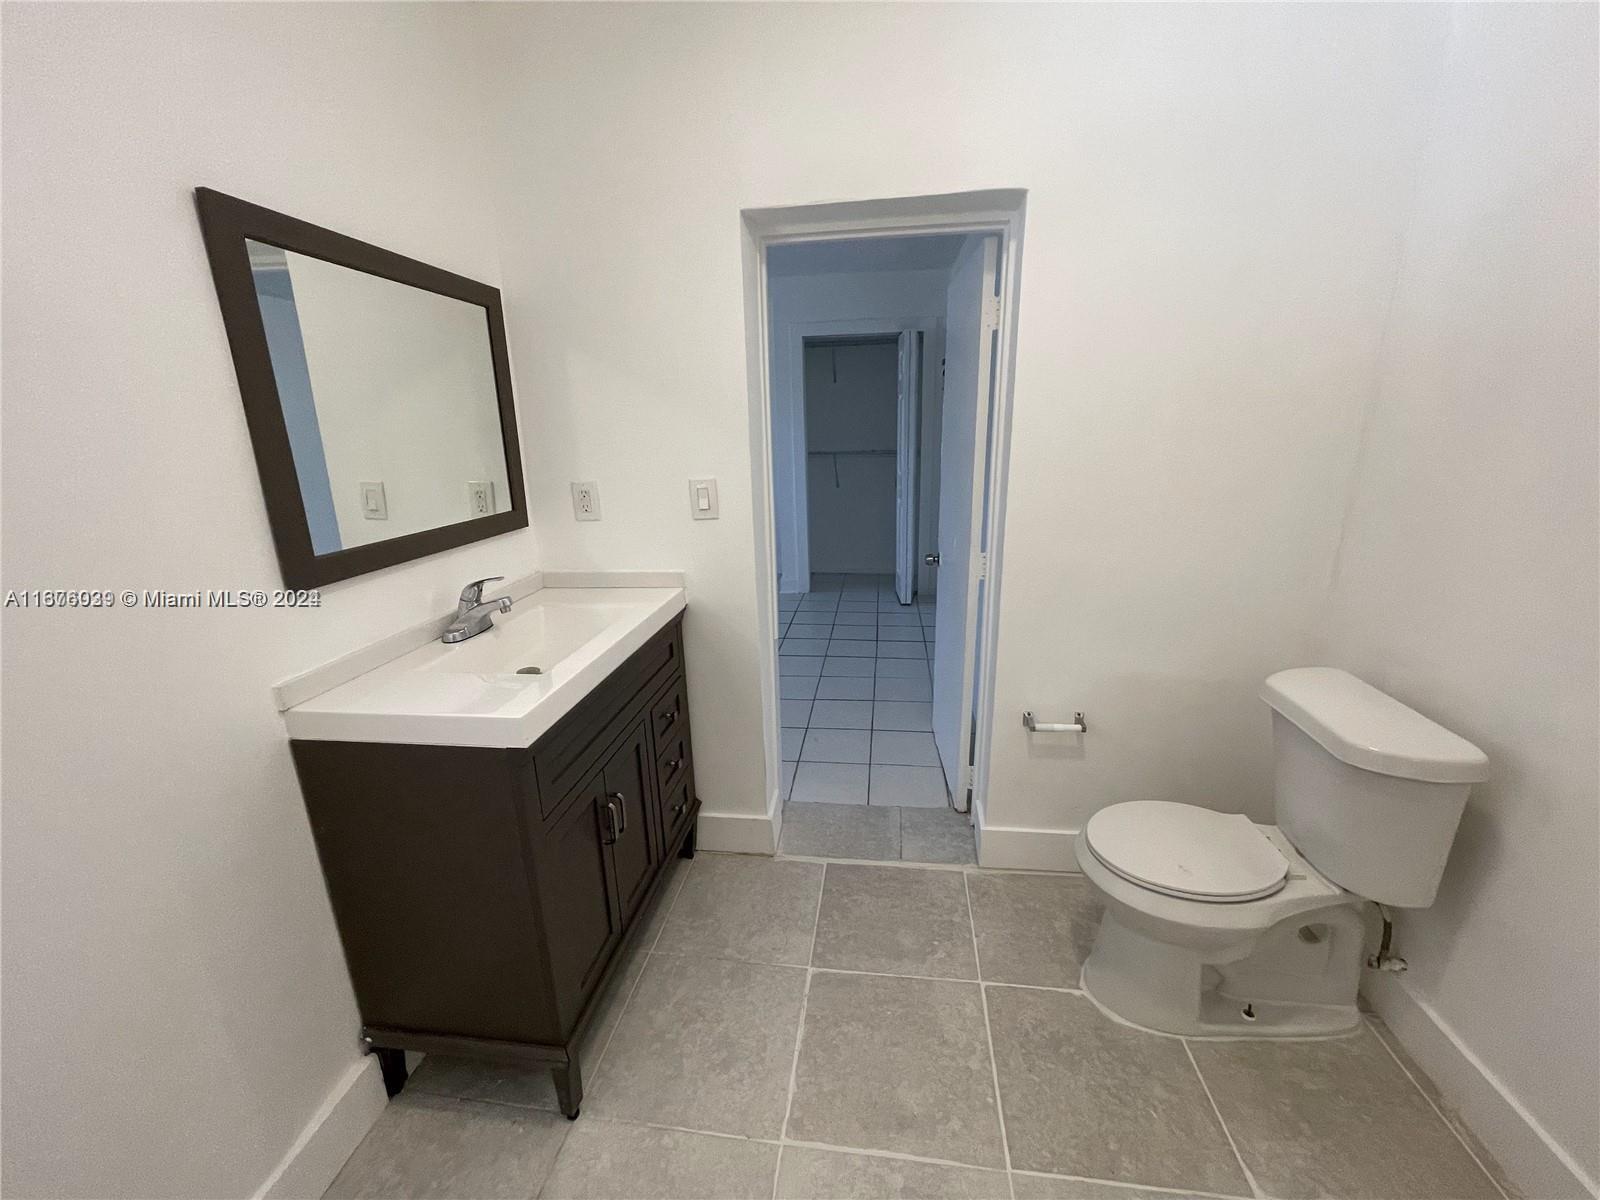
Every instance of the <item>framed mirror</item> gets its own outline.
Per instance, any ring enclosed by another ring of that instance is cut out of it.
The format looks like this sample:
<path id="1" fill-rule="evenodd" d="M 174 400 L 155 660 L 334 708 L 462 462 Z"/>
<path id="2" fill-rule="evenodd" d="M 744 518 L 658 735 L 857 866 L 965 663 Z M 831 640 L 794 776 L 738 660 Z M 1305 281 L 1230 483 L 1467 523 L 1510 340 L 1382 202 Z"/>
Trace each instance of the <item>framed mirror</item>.
<path id="1" fill-rule="evenodd" d="M 500 293 L 493 287 L 218 192 L 198 187 L 195 196 L 285 586 L 305 589 L 377 570 L 527 526 L 528 521 Z"/>

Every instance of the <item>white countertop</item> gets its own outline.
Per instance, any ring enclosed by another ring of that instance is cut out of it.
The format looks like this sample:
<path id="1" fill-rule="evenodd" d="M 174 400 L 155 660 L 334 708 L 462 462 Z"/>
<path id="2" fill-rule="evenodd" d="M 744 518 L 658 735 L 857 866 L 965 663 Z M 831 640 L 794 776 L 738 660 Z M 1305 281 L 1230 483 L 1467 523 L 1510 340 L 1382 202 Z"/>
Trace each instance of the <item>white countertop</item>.
<path id="1" fill-rule="evenodd" d="M 510 613 L 496 614 L 494 628 L 463 643 L 448 646 L 433 639 L 285 709 L 283 716 L 291 738 L 302 739 L 508 748 L 528 746 L 564 716 L 600 682 L 683 611 L 686 603 L 683 587 L 544 587 L 518 600 Z M 540 674 L 519 674 L 519 667 L 539 667 Z"/>

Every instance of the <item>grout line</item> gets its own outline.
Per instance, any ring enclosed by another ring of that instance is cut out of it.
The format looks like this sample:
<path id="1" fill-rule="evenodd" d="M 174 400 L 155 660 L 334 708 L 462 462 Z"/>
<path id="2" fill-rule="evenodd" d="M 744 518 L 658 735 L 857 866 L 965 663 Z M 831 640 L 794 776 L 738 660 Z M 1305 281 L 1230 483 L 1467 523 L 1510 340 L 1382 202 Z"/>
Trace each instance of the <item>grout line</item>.
<path id="1" fill-rule="evenodd" d="M 787 1138 L 787 1129 L 797 1084 L 797 1076 L 810 990 L 813 973 L 811 966 L 814 959 L 817 934 L 820 923 L 820 914 L 826 885 L 827 867 L 825 863 L 819 882 L 810 947 L 808 953 L 806 977 L 802 997 L 802 1003 L 797 1024 L 784 1115 L 780 1130 L 779 1148 L 775 1163 L 772 1190 L 772 1199 L 776 1200 L 780 1181 L 784 1145 Z"/>
<path id="2" fill-rule="evenodd" d="M 781 1144 L 791 1147 L 841 1153 L 960 1169 L 988 1171 L 995 1173 L 1008 1173 L 1004 1167 L 987 1166 L 970 1162 L 917 1155 L 912 1153 L 804 1140 L 784 1138 Z"/>
<path id="3" fill-rule="evenodd" d="M 1502 1200 L 1511 1200 L 1493 1172 L 1491 1172 L 1461 1132 L 1442 1110 L 1389 1043 L 1387 1038 L 1368 1022 L 1364 1020 L 1369 1032 L 1384 1048 L 1406 1077 L 1422 1096 L 1444 1125 L 1448 1128 L 1489 1181 Z"/>
<path id="4" fill-rule="evenodd" d="M 1183 1197 L 1199 1197 L 1208 1200 L 1247 1200 L 1234 1194 L 1199 1191 L 1187 1188 L 1173 1188 L 1164 1186 L 1103 1179 L 1086 1176 L 1076 1176 L 1024 1170 L 1013 1170 L 1013 1174 L 1036 1178 L 1088 1183 L 1148 1193 L 1167 1194 Z"/>
<path id="5" fill-rule="evenodd" d="M 969 932 L 972 938 L 975 968 L 980 981 L 978 986 L 988 1052 L 990 1057 L 992 1082 L 994 1092 L 997 1118 L 1001 1135 L 1003 1155 L 1007 1173 L 1008 1194 L 1015 1200 L 1015 1188 L 1011 1173 L 1011 1158 L 998 1077 L 998 1071 L 988 1007 L 986 990 L 982 983 L 981 957 L 976 936 L 975 920 L 967 873 L 963 870 L 962 879 L 969 920 Z"/>
<path id="6" fill-rule="evenodd" d="M 1186 1054 L 1240 1167 L 1244 1177 L 1254 1197 L 1264 1197 L 1265 1193 L 1261 1189 L 1243 1158 L 1200 1069 L 1186 1038 L 1180 1038 Z"/>

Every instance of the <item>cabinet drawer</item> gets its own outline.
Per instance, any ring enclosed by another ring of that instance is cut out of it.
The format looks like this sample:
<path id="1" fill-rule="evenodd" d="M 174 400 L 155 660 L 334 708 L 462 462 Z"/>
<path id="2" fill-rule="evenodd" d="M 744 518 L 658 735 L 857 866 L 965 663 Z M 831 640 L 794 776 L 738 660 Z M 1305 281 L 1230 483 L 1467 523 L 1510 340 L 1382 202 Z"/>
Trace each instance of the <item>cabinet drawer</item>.
<path id="1" fill-rule="evenodd" d="M 678 732 L 670 732 L 657 740 L 657 776 L 660 794 L 665 795 L 676 785 L 683 772 L 688 768 L 690 757 L 689 731 L 686 723 L 679 722 L 673 727 Z"/>
<path id="2" fill-rule="evenodd" d="M 695 796 L 692 768 L 686 768 L 679 773 L 679 780 L 672 790 L 662 792 L 661 825 L 664 832 L 664 845 L 669 845 L 688 819 L 693 808 Z"/>
<path id="3" fill-rule="evenodd" d="M 687 740 L 688 711 L 686 689 L 686 683 L 680 674 L 676 680 L 653 700 L 651 707 L 651 730 L 659 756 L 666 753 L 668 743 L 676 736 Z"/>

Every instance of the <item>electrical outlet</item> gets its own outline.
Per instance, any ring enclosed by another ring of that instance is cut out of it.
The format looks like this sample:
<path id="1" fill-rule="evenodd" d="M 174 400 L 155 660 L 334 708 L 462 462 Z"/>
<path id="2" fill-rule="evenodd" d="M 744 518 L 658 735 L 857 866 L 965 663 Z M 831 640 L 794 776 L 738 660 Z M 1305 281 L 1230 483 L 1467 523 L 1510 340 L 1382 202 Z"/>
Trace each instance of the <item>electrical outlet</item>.
<path id="1" fill-rule="evenodd" d="M 601 521 L 601 513 L 597 482 L 590 481 L 584 482 L 572 482 L 570 486 L 575 519 L 579 521 Z"/>
<path id="2" fill-rule="evenodd" d="M 493 481 L 469 481 L 467 484 L 469 515 L 475 518 L 494 514 Z"/>

